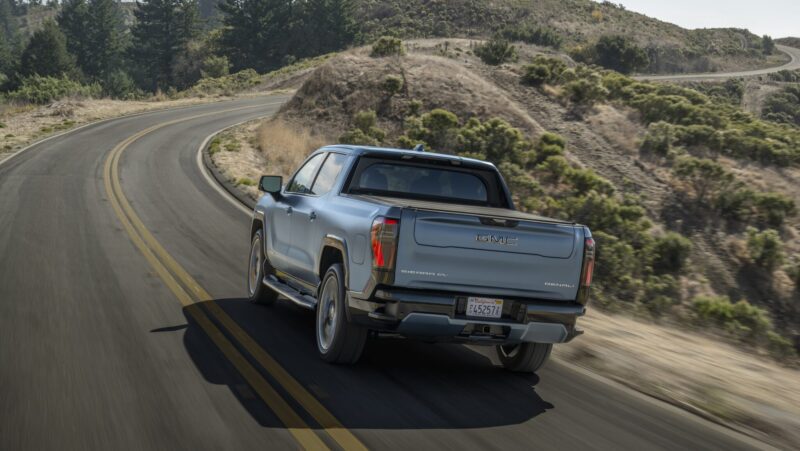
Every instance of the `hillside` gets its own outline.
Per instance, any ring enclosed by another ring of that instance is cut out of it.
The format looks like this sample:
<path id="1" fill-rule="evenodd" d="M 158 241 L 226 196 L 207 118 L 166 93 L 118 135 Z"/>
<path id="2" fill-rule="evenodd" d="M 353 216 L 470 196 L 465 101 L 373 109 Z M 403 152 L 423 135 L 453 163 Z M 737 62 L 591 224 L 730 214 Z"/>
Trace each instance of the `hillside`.
<path id="1" fill-rule="evenodd" d="M 648 53 L 650 64 L 641 72 L 652 73 L 706 72 L 730 70 L 742 70 L 777 65 L 786 60 L 781 52 L 765 56 L 762 51 L 761 38 L 746 30 L 736 29 L 710 29 L 690 30 L 631 11 L 609 2 L 598 3 L 590 0 L 539 0 L 531 1 L 509 0 L 458 0 L 436 1 L 408 0 L 355 0 L 356 16 L 360 18 L 358 27 L 361 42 L 369 42 L 382 35 L 398 36 L 403 38 L 462 37 L 485 38 L 502 31 L 521 38 L 536 30 L 544 33 L 547 37 L 533 39 L 538 44 L 559 46 L 568 51 L 574 51 L 592 43 L 603 35 L 624 35 L 632 38 Z M 28 6 L 26 14 L 18 18 L 20 29 L 25 36 L 40 28 L 45 20 L 55 16 L 58 9 L 46 6 Z M 200 1 L 198 7 L 208 26 L 218 26 L 219 13 L 215 1 Z M 129 26 L 133 23 L 134 2 L 122 2 L 125 20 Z"/>

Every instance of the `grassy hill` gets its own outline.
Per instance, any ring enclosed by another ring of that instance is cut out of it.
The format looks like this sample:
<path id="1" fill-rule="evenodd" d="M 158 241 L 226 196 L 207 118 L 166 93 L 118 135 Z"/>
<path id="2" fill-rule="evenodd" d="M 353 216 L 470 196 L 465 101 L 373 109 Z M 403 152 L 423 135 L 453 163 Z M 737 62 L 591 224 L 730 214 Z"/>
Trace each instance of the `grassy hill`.
<path id="1" fill-rule="evenodd" d="M 585 45 L 596 40 L 602 35 L 619 34 L 634 38 L 649 54 L 651 63 L 645 72 L 671 73 L 716 71 L 757 67 L 772 63 L 761 53 L 761 38 L 746 30 L 736 29 L 710 29 L 690 30 L 631 11 L 609 2 L 598 3 L 590 0 L 494 0 L 490 1 L 476 0 L 425 1 L 413 0 L 359 0 L 364 34 L 367 42 L 380 35 L 387 34 L 403 37 L 485 37 L 506 27 L 544 27 L 554 30 L 563 40 L 563 47 L 568 48 Z"/>
<path id="2" fill-rule="evenodd" d="M 594 42 L 602 35 L 624 35 L 632 38 L 647 51 L 651 63 L 642 72 L 659 73 L 701 72 L 747 69 L 779 64 L 786 57 L 782 54 L 764 56 L 761 50 L 761 38 L 743 29 L 710 29 L 690 30 L 631 11 L 609 2 L 599 3 L 589 0 L 354 0 L 361 27 L 361 42 L 372 42 L 377 36 L 390 35 L 406 38 L 443 37 L 462 37 L 485 38 L 503 30 L 515 32 L 535 30 L 545 30 L 555 36 L 561 47 L 566 51 L 575 50 Z M 40 27 L 43 21 L 56 15 L 57 8 L 43 6 L 31 6 L 26 15 L 19 18 L 21 31 L 28 35 Z M 217 23 L 215 1 L 205 0 L 199 3 L 201 11 L 212 26 Z M 132 23 L 134 2 L 123 2 L 123 8 L 127 23 Z"/>

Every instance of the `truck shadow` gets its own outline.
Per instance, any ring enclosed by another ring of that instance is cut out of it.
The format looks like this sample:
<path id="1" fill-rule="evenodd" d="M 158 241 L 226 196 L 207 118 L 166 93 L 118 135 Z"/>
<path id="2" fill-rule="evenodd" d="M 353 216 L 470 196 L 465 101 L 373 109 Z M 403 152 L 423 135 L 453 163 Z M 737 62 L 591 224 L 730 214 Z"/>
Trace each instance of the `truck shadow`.
<path id="1" fill-rule="evenodd" d="M 536 393 L 537 376 L 509 373 L 498 366 L 483 353 L 461 345 L 419 343 L 411 340 L 395 339 L 369 340 L 361 361 L 350 367 L 325 364 L 317 356 L 314 335 L 314 315 L 282 300 L 270 307 L 254 305 L 243 299 L 214 300 L 248 334 L 326 407 L 345 427 L 361 429 L 432 429 L 481 428 L 517 424 L 527 421 L 554 407 Z M 268 427 L 283 427 L 270 410 L 253 391 L 189 313 L 188 307 L 183 310 L 187 323 L 183 341 L 190 357 L 206 380 L 214 384 L 225 384 L 260 425 Z M 254 364 L 266 378 L 304 417 L 308 418 L 265 370 Z M 199 303 L 205 312 L 209 302 Z M 237 345 L 244 356 L 249 354 Z"/>

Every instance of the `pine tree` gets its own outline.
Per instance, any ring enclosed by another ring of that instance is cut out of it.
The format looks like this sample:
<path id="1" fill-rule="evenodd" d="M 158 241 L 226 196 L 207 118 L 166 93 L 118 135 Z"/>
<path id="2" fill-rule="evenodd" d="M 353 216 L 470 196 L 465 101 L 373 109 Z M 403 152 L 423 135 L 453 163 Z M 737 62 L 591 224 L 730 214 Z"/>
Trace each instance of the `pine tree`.
<path id="1" fill-rule="evenodd" d="M 357 26 L 354 15 L 354 6 L 352 0 L 307 0 L 304 5 L 302 30 L 299 30 L 302 41 L 300 49 L 302 53 L 296 56 L 315 56 L 340 50 L 353 42 L 356 36 Z"/>
<path id="2" fill-rule="evenodd" d="M 21 57 L 19 73 L 23 76 L 39 75 L 44 76 L 58 76 L 74 73 L 74 58 L 68 52 L 66 48 L 66 38 L 53 20 L 47 20 L 42 28 L 34 33 L 27 45 Z"/>
<path id="3" fill-rule="evenodd" d="M 175 85 L 174 66 L 180 53 L 185 51 L 188 43 L 198 32 L 197 0 L 147 0 L 138 3 L 135 11 L 136 23 L 131 31 L 134 42 L 131 54 L 139 69 L 138 78 L 141 86 L 151 90 L 164 89 Z"/>
<path id="4" fill-rule="evenodd" d="M 90 22 L 87 0 L 64 0 L 61 10 L 57 18 L 58 25 L 65 36 L 67 41 L 67 48 L 70 53 L 75 56 L 77 65 L 83 70 L 89 65 L 88 61 L 90 57 L 89 42 L 87 38 L 87 32 Z"/>
<path id="5" fill-rule="evenodd" d="M 86 59 L 82 67 L 86 75 L 97 80 L 103 80 L 121 66 L 126 48 L 126 37 L 122 11 L 117 0 L 88 0 L 88 21 L 87 28 L 84 34 L 86 41 Z"/>
<path id="6" fill-rule="evenodd" d="M 299 7 L 293 0 L 223 0 L 218 7 L 224 13 L 223 22 L 224 26 L 221 37 L 221 45 L 225 53 L 230 59 L 235 71 L 250 68 L 263 72 L 278 67 L 291 53 L 293 19 Z"/>

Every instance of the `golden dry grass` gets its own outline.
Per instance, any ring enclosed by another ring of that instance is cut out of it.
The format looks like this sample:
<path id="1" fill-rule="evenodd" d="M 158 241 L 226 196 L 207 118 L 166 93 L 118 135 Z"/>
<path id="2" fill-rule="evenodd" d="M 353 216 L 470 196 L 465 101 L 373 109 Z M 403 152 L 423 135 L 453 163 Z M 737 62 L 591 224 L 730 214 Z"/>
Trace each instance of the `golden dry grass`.
<path id="1" fill-rule="evenodd" d="M 266 160 L 266 171 L 274 175 L 281 175 L 286 179 L 296 170 L 309 153 L 329 143 L 323 137 L 315 135 L 308 128 L 288 123 L 282 119 L 266 120 L 258 127 L 256 134 L 258 148 Z"/>

